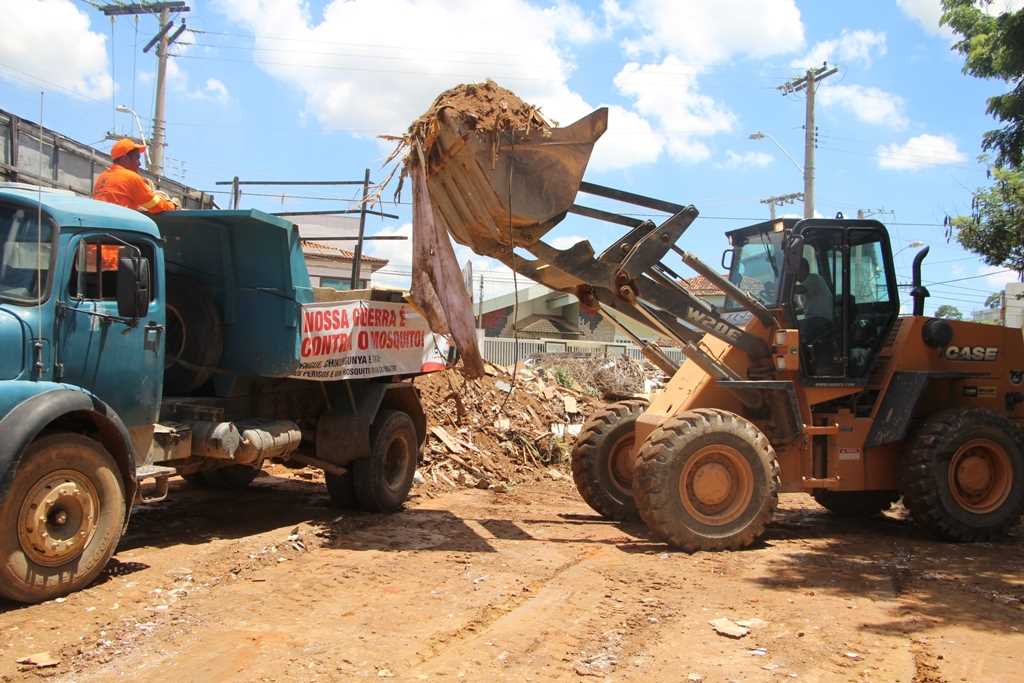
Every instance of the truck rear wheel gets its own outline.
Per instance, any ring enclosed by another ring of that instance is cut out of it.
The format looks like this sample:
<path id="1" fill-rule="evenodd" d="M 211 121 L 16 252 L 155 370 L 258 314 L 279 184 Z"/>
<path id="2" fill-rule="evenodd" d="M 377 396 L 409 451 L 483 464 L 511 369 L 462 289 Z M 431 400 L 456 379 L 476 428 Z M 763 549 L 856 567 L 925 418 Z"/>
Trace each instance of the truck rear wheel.
<path id="1" fill-rule="evenodd" d="M 900 497 L 900 493 L 893 491 L 834 491 L 818 489 L 812 492 L 812 496 L 817 503 L 836 516 L 849 517 L 867 517 L 877 515 L 889 509 Z"/>
<path id="2" fill-rule="evenodd" d="M 409 415 L 402 411 L 383 409 L 378 414 L 371 428 L 371 454 L 367 457 L 352 462 L 353 478 L 356 499 L 363 510 L 374 512 L 392 512 L 401 509 L 411 488 L 419 457 L 419 443 L 415 427 Z"/>
<path id="3" fill-rule="evenodd" d="M 638 452 L 634 474 L 634 494 L 639 514 L 654 535 L 685 551 L 737 549 L 751 545 L 762 535 L 777 506 L 780 483 L 778 462 L 769 441 L 757 427 L 742 417 L 724 410 L 699 409 L 682 413 L 669 419 L 649 436 Z"/>
<path id="4" fill-rule="evenodd" d="M 169 395 L 182 395 L 190 393 L 207 382 L 213 374 L 213 370 L 220 362 L 223 350 L 223 334 L 220 314 L 209 292 L 191 277 L 168 273 L 167 302 L 166 306 L 167 318 L 165 351 L 164 394 Z"/>
<path id="5" fill-rule="evenodd" d="M 31 445 L 17 466 L 15 478 L 0 508 L 0 595 L 19 602 L 32 603 L 48 600 L 84 588 L 102 572 L 117 546 L 124 527 L 126 511 L 125 487 L 116 463 L 101 444 L 80 434 L 59 433 L 43 437 Z"/>
<path id="6" fill-rule="evenodd" d="M 914 436 L 902 472 L 904 502 L 916 522 L 936 536 L 951 541 L 986 541 L 1000 537 L 1018 522 L 1024 512 L 1024 454 L 1020 431 L 1009 419 L 986 409 L 954 409 L 940 412 L 928 418 Z"/>
<path id="7" fill-rule="evenodd" d="M 633 399 L 608 404 L 591 416 L 578 437 L 572 453 L 572 469 L 574 482 L 580 495 L 589 506 L 605 518 L 618 521 L 639 519 L 632 493 L 634 432 L 636 419 L 647 407 L 647 401 Z"/>

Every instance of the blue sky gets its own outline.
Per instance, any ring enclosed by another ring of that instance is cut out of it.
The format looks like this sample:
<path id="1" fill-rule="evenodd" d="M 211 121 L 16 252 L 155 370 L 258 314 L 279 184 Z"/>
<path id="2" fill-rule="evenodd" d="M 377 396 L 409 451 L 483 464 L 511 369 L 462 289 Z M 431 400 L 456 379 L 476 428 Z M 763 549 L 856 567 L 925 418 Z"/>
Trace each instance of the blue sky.
<path id="1" fill-rule="evenodd" d="M 970 211 L 971 190 L 986 183 L 984 166 L 977 162 L 981 134 L 994 124 L 984 113 L 985 99 L 1003 85 L 964 76 L 949 34 L 937 26 L 939 0 L 876 0 L 858 3 L 799 0 L 610 0 L 588 2 L 508 0 L 487 2 L 388 0 L 312 1 L 288 0 L 192 0 L 186 31 L 171 63 L 167 113 L 169 172 L 206 191 L 236 174 L 249 179 L 356 179 L 369 166 L 375 179 L 388 149 L 375 135 L 400 133 L 440 91 L 459 82 L 493 77 L 565 124 L 603 104 L 612 107 L 609 132 L 597 145 L 588 180 L 695 206 L 702 212 L 681 243 L 714 264 L 725 247 L 722 232 L 768 216 L 760 198 L 802 190 L 801 171 L 769 140 L 749 140 L 751 131 L 765 131 L 802 164 L 804 97 L 780 94 L 775 87 L 824 59 L 841 71 L 821 84 L 818 101 L 817 212 L 827 215 L 883 208 L 896 250 L 916 240 L 931 245 L 925 281 L 974 277 L 993 270 L 945 239 L 944 216 Z M 113 24 L 83 0 L 23 0 L 4 10 L 8 17 L 0 27 L 0 107 L 35 121 L 41 89 L 45 92 L 44 124 L 86 143 L 100 141 L 108 130 L 128 131 L 130 116 L 112 113 L 114 104 L 134 105 L 150 132 L 155 58 L 140 51 L 157 29 L 155 17 L 120 18 Z M 968 313 L 1014 274 L 1000 274 L 932 287 L 931 307 L 947 302 Z M 570 217 L 548 236 L 560 247 L 586 236 L 598 251 L 619 234 L 615 228 Z M 335 208 L 348 202 L 245 196 L 243 206 L 275 211 Z M 407 267 L 407 243 L 377 243 L 373 251 L 390 258 L 394 282 Z M 384 207 L 403 218 L 370 222 L 371 233 L 407 233 L 408 204 Z M 476 268 L 488 271 L 487 296 L 509 289 L 511 276 L 493 262 L 477 259 Z M 351 191 L 306 187 L 293 194 L 351 199 Z M 908 274 L 914 247 L 898 256 L 898 272 Z M 1000 0 L 995 8 L 1020 8 L 1021 0 Z M 799 213 L 799 204 L 780 211 Z"/>

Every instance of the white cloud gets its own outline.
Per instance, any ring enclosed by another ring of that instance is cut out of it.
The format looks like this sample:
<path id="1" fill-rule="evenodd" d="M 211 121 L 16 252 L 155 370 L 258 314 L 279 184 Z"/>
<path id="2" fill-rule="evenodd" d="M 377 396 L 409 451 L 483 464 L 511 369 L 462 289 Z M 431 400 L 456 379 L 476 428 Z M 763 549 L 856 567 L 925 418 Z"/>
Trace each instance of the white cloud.
<path id="1" fill-rule="evenodd" d="M 698 70 L 681 62 L 679 58 L 669 55 L 659 64 L 647 64 L 629 63 L 614 77 L 614 83 L 621 94 L 634 100 L 634 106 L 637 112 L 656 121 L 670 156 L 681 161 L 703 161 L 711 156 L 711 151 L 701 138 L 732 130 L 737 119 L 730 110 L 710 97 L 699 92 L 697 78 Z"/>
<path id="2" fill-rule="evenodd" d="M 217 79 L 213 78 L 208 78 L 202 88 L 188 92 L 187 96 L 192 99 L 202 101 L 209 101 L 221 104 L 227 104 L 230 100 L 230 95 L 228 90 L 224 83 Z"/>
<path id="3" fill-rule="evenodd" d="M 566 84 L 574 65 L 560 42 L 586 41 L 598 31 L 572 3 L 563 2 L 548 10 L 521 0 L 494 0 L 490 2 L 431 0 L 334 0 L 325 6 L 318 24 L 312 19 L 306 3 L 299 0 L 218 0 L 223 13 L 255 33 L 256 55 L 262 69 L 305 94 L 307 111 L 327 130 L 349 130 L 366 136 L 402 132 L 414 118 L 423 112 L 440 91 L 457 83 L 492 78 L 528 100 L 545 106 L 545 113 L 557 119 L 564 113 L 546 108 L 548 104 L 580 99 Z M 280 51 L 300 45 L 301 51 Z M 353 37 L 353 26 L 359 26 L 357 39 Z"/>
<path id="4" fill-rule="evenodd" d="M 790 65 L 795 68 L 809 68 L 819 66 L 825 62 L 837 61 L 844 66 L 857 61 L 869 66 L 875 57 L 883 56 L 887 53 L 886 37 L 884 33 L 865 30 L 851 31 L 843 28 L 839 38 L 818 42 L 803 57 L 793 60 Z"/>
<path id="5" fill-rule="evenodd" d="M 43 87 L 51 85 L 84 99 L 98 99 L 109 98 L 113 92 L 114 85 L 108 72 L 106 36 L 90 30 L 89 17 L 69 0 L 23 1 L 4 3 L 3 17 L 0 26 L 0 76 L 26 82 L 40 82 Z"/>
<path id="6" fill-rule="evenodd" d="M 929 33 L 951 40 L 955 39 L 955 34 L 949 26 L 939 26 L 942 13 L 941 0 L 896 0 L 900 9 Z M 1024 8 L 1024 0 L 993 0 L 991 2 L 982 6 L 983 11 L 991 16 L 997 16 L 1007 11 L 1014 12 Z"/>
<path id="7" fill-rule="evenodd" d="M 961 163 L 966 160 L 966 156 L 957 149 L 955 141 L 951 137 L 923 134 L 909 139 L 906 143 L 879 146 L 876 151 L 880 168 L 896 170 L 916 170 L 936 166 Z"/>
<path id="8" fill-rule="evenodd" d="M 803 47 L 804 31 L 799 10 L 793 0 L 636 0 L 630 11 L 646 32 L 639 37 L 624 42 L 627 53 L 633 56 L 671 54 L 688 63 L 705 65 L 721 62 L 736 56 L 764 58 L 788 53 Z"/>
<path id="9" fill-rule="evenodd" d="M 761 168 L 770 164 L 775 160 L 772 155 L 762 152 L 738 152 L 731 150 L 727 150 L 724 160 L 716 165 L 721 168 L 726 169 L 755 168 Z"/>
<path id="10" fill-rule="evenodd" d="M 818 91 L 819 101 L 825 106 L 839 106 L 854 114 L 861 121 L 869 124 L 886 126 L 896 129 L 903 129 L 910 123 L 905 113 L 905 102 L 902 97 L 878 88 L 856 85 L 844 85 L 826 85 Z"/>
<path id="11" fill-rule="evenodd" d="M 580 235 L 568 235 L 546 240 L 549 245 L 557 249 L 564 250 L 569 248 L 582 241 L 586 241 L 590 238 Z"/>

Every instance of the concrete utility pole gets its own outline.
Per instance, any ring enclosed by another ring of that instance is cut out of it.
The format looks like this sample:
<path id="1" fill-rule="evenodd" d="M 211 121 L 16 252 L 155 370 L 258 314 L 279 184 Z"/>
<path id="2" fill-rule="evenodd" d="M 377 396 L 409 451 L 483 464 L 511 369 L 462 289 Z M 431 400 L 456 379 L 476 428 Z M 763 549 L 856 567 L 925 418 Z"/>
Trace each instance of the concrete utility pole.
<path id="1" fill-rule="evenodd" d="M 806 89 L 805 136 L 804 187 L 804 218 L 811 218 L 814 214 L 814 152 L 816 145 L 816 130 L 814 120 L 814 107 L 816 83 L 838 72 L 838 67 L 829 67 L 826 62 L 821 67 L 808 69 L 805 75 L 790 80 L 777 88 L 785 95 Z"/>
<path id="2" fill-rule="evenodd" d="M 159 13 L 160 31 L 142 51 L 147 52 L 157 42 L 158 65 L 153 125 L 151 137 L 149 171 L 155 175 L 162 175 L 165 141 L 165 98 L 167 49 L 185 30 L 184 20 L 176 32 L 169 36 L 171 25 L 170 12 L 188 12 L 190 9 L 183 0 L 109 4 L 96 7 L 107 16 L 154 14 Z"/>
<path id="3" fill-rule="evenodd" d="M 783 205 L 803 200 L 805 194 L 798 192 L 783 195 L 770 197 L 760 200 L 760 203 L 769 205 L 770 211 L 770 219 L 773 223 L 776 219 L 776 205 Z"/>

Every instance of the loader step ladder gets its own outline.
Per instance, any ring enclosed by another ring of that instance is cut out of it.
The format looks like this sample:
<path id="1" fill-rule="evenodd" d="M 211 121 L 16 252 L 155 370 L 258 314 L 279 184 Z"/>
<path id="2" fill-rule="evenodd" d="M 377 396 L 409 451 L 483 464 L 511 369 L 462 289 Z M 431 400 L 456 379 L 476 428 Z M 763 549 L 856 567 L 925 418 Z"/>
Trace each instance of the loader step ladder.
<path id="1" fill-rule="evenodd" d="M 136 468 L 136 479 L 138 486 L 136 497 L 138 502 L 147 503 L 153 503 L 162 501 L 168 496 L 169 477 L 177 473 L 174 468 L 155 465 L 146 465 Z M 153 480 L 153 486 L 146 491 L 143 487 L 143 483 L 148 480 Z"/>

